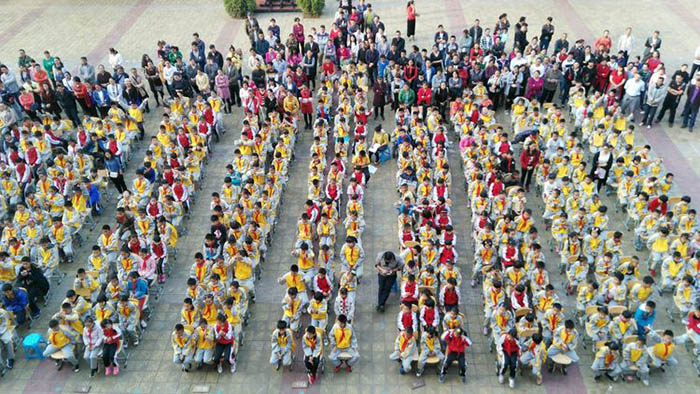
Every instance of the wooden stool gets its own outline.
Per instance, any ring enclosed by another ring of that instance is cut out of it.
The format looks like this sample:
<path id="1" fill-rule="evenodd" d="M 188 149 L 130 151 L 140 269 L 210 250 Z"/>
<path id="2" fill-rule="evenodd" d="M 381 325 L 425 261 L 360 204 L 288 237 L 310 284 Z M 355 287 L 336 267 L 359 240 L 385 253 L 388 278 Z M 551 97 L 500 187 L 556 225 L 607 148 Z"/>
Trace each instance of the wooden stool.
<path id="1" fill-rule="evenodd" d="M 559 353 L 552 357 L 551 359 L 553 363 L 553 373 L 557 368 L 558 367 L 562 373 L 563 374 L 564 369 L 569 366 L 572 362 L 571 358 L 565 354 L 561 353 Z"/>
<path id="2" fill-rule="evenodd" d="M 342 362 L 346 362 L 352 358 L 352 355 L 348 352 L 343 351 L 338 354 L 338 360 Z"/>

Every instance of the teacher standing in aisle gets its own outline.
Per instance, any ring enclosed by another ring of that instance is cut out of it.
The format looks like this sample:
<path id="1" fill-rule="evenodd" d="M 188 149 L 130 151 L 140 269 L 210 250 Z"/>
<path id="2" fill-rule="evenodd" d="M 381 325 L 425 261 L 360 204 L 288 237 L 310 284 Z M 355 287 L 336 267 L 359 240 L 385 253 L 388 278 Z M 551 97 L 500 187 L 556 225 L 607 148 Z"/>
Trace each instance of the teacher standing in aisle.
<path id="1" fill-rule="evenodd" d="M 377 311 L 384 312 L 385 308 L 385 304 L 390 294 L 392 288 L 396 281 L 397 276 L 397 272 L 401 270 L 401 258 L 389 250 L 378 254 L 376 258 L 375 266 L 378 272 L 378 302 L 376 308 Z"/>

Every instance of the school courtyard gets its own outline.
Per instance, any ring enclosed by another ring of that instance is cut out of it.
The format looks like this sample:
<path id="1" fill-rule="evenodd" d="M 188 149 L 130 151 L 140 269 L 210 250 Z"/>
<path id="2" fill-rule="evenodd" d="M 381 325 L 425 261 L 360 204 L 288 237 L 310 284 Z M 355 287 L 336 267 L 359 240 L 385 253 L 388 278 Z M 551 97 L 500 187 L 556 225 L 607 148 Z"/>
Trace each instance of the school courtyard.
<path id="1" fill-rule="evenodd" d="M 398 375 L 398 365 L 389 359 L 396 336 L 397 293 L 392 294 L 385 314 L 375 312 L 377 288 L 373 261 L 378 252 L 398 249 L 396 220 L 395 161 L 384 163 L 374 175 L 365 196 L 365 277 L 361 284 L 354 327 L 358 333 L 360 360 L 351 374 L 327 370 L 315 386 L 293 389 L 293 385 L 307 379 L 299 356 L 292 371 L 276 371 L 269 365 L 271 332 L 280 316 L 283 288 L 276 280 L 295 260 L 289 255 L 296 238 L 296 222 L 306 196 L 311 133 L 299 131 L 296 151 L 277 228 L 260 281 L 256 283 L 257 302 L 250 307 L 252 314 L 238 358 L 238 372 L 218 374 L 212 367 L 184 374 L 172 361 L 170 331 L 178 320 L 194 251 L 200 251 L 209 225 L 209 194 L 220 189 L 226 166 L 240 132 L 241 110 L 223 116 L 228 130 L 207 167 L 207 175 L 188 224 L 188 233 L 181 238 L 174 267 L 161 298 L 151 300 L 154 312 L 139 347 L 130 349 L 128 364 L 117 377 L 100 374 L 90 380 L 87 365 L 76 375 L 67 367 L 58 372 L 51 361 L 25 360 L 20 350 L 15 368 L 0 379 L 1 393 L 110 393 L 318 393 L 491 393 L 511 390 L 497 382 L 494 364 L 495 355 L 489 352 L 486 337 L 481 334 L 482 304 L 479 288 L 470 288 L 468 279 L 472 264 L 471 227 L 458 151 L 452 148 L 449 156 L 453 182 L 453 220 L 458 236 L 459 265 L 464 278 L 461 291 L 468 334 L 475 344 L 467 351 L 468 384 L 459 382 L 454 366 L 443 385 L 429 368 L 422 378 Z M 223 52 L 231 45 L 242 48 L 247 59 L 248 41 L 242 21 L 229 18 L 220 0 L 177 1 L 171 0 L 37 0 L 33 1 L 5 1 L 0 8 L 0 60 L 16 71 L 18 48 L 39 60 L 44 49 L 61 58 L 71 71 L 85 55 L 93 65 L 106 62 L 110 46 L 119 49 L 128 67 L 139 67 L 144 52 L 154 58 L 157 39 L 188 49 L 193 31 Z M 418 0 L 417 46 L 430 47 L 437 24 L 443 24 L 448 33 L 457 35 L 478 17 L 484 26 L 492 27 L 500 13 L 507 12 L 512 24 L 525 14 L 535 35 L 546 17 L 552 15 L 556 37 L 567 31 L 571 42 L 580 37 L 591 43 L 607 28 L 615 41 L 627 26 L 632 26 L 638 49 L 653 30 L 660 30 L 663 41 L 662 56 L 669 74 L 682 63 L 692 63 L 693 52 L 700 41 L 700 9 L 694 0 L 630 0 L 606 1 L 546 0 L 494 1 L 446 0 Z M 544 384 L 538 387 L 529 373 L 517 379 L 516 391 L 527 393 L 697 393 L 700 383 L 687 348 L 680 347 L 675 351 L 680 365 L 651 375 L 651 385 L 593 380 L 591 368 L 592 350 L 579 347 L 580 364 L 569 369 L 568 375 L 544 373 Z M 648 142 L 667 170 L 674 173 L 679 194 L 691 195 L 695 207 L 700 197 L 700 139 L 677 126 L 669 129 L 663 121 L 650 130 L 639 130 L 638 143 Z M 82 264 L 99 232 L 84 234 L 86 241 L 78 251 L 74 266 L 60 266 L 69 275 L 44 308 L 40 319 L 31 330 L 45 335 L 48 319 L 57 311 L 78 264 Z M 406 31 L 405 4 L 399 0 L 368 0 L 385 24 L 390 38 L 397 29 Z M 655 328 L 672 328 L 678 335 L 684 331 L 680 321 L 670 322 L 665 308 L 672 308 L 669 294 L 660 301 Z M 256 15 L 263 29 L 273 16 L 281 26 L 283 37 L 290 32 L 295 13 L 266 13 Z M 549 272 L 568 314 L 573 313 L 574 297 L 563 296 L 562 279 L 551 262 Z M 302 19 L 306 29 L 323 23 L 330 26 L 337 2 L 328 0 L 322 19 Z M 159 108 L 147 115 L 147 135 L 155 135 L 161 112 Z M 145 143 L 140 146 L 128 168 L 128 183 L 144 154 Z M 114 222 L 114 199 L 97 225 Z M 622 214 L 611 212 L 611 228 L 624 231 Z M 528 197 L 533 209 L 542 207 L 539 197 L 532 192 Z M 391 115 L 383 124 L 386 130 L 394 129 Z M 547 261 L 554 262 L 560 259 L 547 249 Z M 549 241 L 549 232 L 541 229 L 542 238 Z M 499 112 L 498 119 L 507 124 L 505 115 Z M 625 246 L 633 254 L 630 241 Z"/>

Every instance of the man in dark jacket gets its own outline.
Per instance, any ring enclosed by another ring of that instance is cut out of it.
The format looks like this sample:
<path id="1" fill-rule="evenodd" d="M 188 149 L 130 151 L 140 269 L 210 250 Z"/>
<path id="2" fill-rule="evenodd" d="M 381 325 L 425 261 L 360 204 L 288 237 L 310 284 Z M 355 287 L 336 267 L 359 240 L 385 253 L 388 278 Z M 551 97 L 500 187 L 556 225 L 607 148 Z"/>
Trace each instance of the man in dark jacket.
<path id="1" fill-rule="evenodd" d="M 34 318 L 38 316 L 40 311 L 36 305 L 28 296 L 26 291 L 18 288 L 13 288 L 12 283 L 5 283 L 2 287 L 2 297 L 1 297 L 4 308 L 8 311 L 14 313 L 17 324 L 20 325 L 27 321 L 28 315 Z"/>
<path id="2" fill-rule="evenodd" d="M 688 132 L 693 132 L 699 108 L 700 108 L 700 73 L 696 73 L 694 83 L 690 85 L 687 90 L 687 98 L 682 116 L 683 122 L 681 128 L 688 127 Z"/>
<path id="3" fill-rule="evenodd" d="M 16 281 L 16 285 L 27 290 L 29 301 L 36 304 L 37 299 L 45 297 L 49 290 L 50 285 L 48 280 L 42 271 L 39 267 L 31 263 L 29 257 L 25 256 L 22 260 L 22 264 L 19 270 Z"/>
<path id="4" fill-rule="evenodd" d="M 523 23 L 518 31 L 516 31 L 514 38 L 514 47 L 519 49 L 521 53 L 523 52 L 525 48 L 528 44 L 527 37 L 527 24 Z"/>
<path id="5" fill-rule="evenodd" d="M 80 125 L 81 123 L 80 119 L 78 115 L 77 108 L 76 99 L 72 92 L 66 90 L 62 84 L 57 84 L 57 90 L 56 97 L 60 107 L 61 107 L 66 114 L 68 118 L 72 121 L 74 125 Z"/>

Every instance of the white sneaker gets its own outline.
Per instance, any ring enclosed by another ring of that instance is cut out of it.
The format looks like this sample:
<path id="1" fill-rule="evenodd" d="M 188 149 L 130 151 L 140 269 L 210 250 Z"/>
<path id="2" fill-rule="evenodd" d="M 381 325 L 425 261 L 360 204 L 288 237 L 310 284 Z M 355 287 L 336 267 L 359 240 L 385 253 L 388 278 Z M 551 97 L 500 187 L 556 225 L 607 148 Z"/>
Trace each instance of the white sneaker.
<path id="1" fill-rule="evenodd" d="M 235 373 L 237 365 L 238 364 L 234 361 L 231 366 L 230 371 L 232 374 Z"/>
<path id="2" fill-rule="evenodd" d="M 219 363 L 217 367 L 217 371 L 220 375 L 223 372 L 222 363 Z"/>
<path id="3" fill-rule="evenodd" d="M 515 386 L 515 382 L 514 378 L 509 378 L 509 386 L 512 390 Z"/>
<path id="4" fill-rule="evenodd" d="M 145 320 L 141 320 L 140 324 L 142 328 L 147 328 L 147 324 Z"/>
<path id="5" fill-rule="evenodd" d="M 504 382 L 504 375 L 500 374 L 498 376 L 498 382 L 501 384 L 505 383 Z"/>
<path id="6" fill-rule="evenodd" d="M 647 379 L 643 380 L 642 379 L 642 383 L 646 386 L 649 386 L 649 380 Z"/>
<path id="7" fill-rule="evenodd" d="M 651 125 L 647 125 L 647 129 L 651 129 Z"/>

